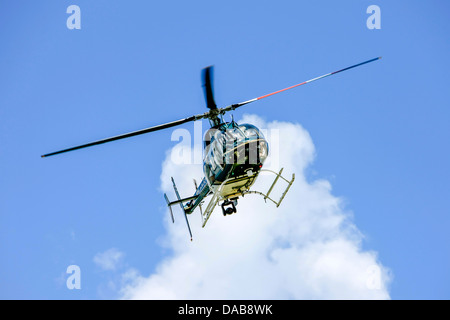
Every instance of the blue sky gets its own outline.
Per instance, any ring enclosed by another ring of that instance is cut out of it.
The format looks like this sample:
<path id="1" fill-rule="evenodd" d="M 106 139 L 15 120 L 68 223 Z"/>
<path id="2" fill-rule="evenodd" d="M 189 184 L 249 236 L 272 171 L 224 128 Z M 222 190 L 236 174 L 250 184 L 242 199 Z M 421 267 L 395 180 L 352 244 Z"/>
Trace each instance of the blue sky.
<path id="1" fill-rule="evenodd" d="M 205 112 L 200 72 L 204 66 L 215 65 L 215 95 L 217 104 L 223 106 L 253 98 L 377 56 L 383 56 L 382 60 L 243 107 L 234 113 L 235 120 L 247 113 L 258 115 L 265 121 L 288 121 L 300 124 L 310 135 L 315 147 L 315 160 L 304 173 L 308 179 L 327 179 L 332 186 L 332 194 L 344 200 L 346 210 L 352 212 L 354 224 L 364 236 L 362 249 L 377 252 L 379 261 L 393 272 L 388 291 L 392 299 L 449 299 L 449 235 L 449 148 L 449 40 L 448 3 L 444 1 L 277 1 L 233 1 L 222 4 L 207 2 L 88 1 L 74 0 L 53 2 L 3 1 L 0 5 L 0 156 L 0 298 L 39 299 L 78 299 L 117 298 L 123 273 L 131 268 L 146 276 L 155 272 L 160 262 L 173 253 L 162 243 L 167 233 L 164 221 L 166 217 L 160 179 L 165 153 L 177 143 L 171 140 L 171 129 L 42 160 L 40 154 Z M 81 7 L 81 31 L 66 28 L 67 7 L 73 3 Z M 82 290 L 68 290 L 66 268 L 73 264 L 81 267 Z M 373 3 L 381 7 L 381 30 L 368 30 L 366 8 Z M 115 268 L 105 269 L 95 258 L 114 247 L 117 259 Z M 193 124 L 186 124 L 181 127 L 193 132 Z"/>

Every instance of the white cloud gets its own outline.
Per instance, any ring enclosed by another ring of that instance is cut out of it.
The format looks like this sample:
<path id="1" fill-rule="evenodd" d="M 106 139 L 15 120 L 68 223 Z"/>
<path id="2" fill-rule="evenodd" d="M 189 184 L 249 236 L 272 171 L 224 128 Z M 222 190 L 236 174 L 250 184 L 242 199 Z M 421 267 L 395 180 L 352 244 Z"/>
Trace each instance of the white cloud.
<path id="1" fill-rule="evenodd" d="M 177 222 L 172 225 L 168 212 L 164 213 L 167 233 L 164 243 L 173 253 L 160 262 L 155 272 L 146 277 L 135 271 L 127 276 L 127 283 L 121 290 L 123 298 L 128 299 L 389 299 L 390 272 L 378 260 L 376 252 L 361 250 L 363 236 L 352 222 L 352 214 L 343 208 L 342 200 L 331 193 L 331 184 L 325 180 L 308 181 L 303 173 L 314 160 L 315 152 L 314 145 L 308 132 L 298 124 L 279 122 L 266 123 L 257 116 L 247 115 L 241 122 L 250 123 L 267 130 L 272 156 L 277 156 L 277 161 L 267 161 L 268 168 L 278 170 L 280 165 L 285 168 L 284 175 L 288 177 L 294 171 L 297 179 L 279 208 L 255 195 L 249 195 L 239 201 L 237 214 L 224 217 L 219 207 L 213 213 L 206 227 L 202 230 L 198 211 L 189 217 L 195 241 L 190 242 L 184 218 L 179 208 L 173 207 Z M 161 173 L 161 189 L 173 198 L 170 176 L 174 177 L 182 197 L 190 195 L 194 189 L 192 179 L 201 180 L 202 170 L 201 165 L 173 164 L 168 151 Z M 255 186 L 265 191 L 273 177 L 261 176 Z"/>
<path id="2" fill-rule="evenodd" d="M 103 270 L 107 270 L 114 271 L 124 258 L 124 253 L 115 248 L 110 248 L 112 249 L 109 249 L 104 252 L 98 253 L 94 256 L 93 260 L 96 265 L 98 266 Z"/>

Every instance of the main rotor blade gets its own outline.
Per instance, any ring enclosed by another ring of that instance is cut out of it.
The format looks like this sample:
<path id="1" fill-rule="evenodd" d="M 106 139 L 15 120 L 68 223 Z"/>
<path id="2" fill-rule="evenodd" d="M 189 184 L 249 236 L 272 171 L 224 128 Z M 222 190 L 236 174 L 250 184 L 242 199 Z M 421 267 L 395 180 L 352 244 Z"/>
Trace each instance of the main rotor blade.
<path id="1" fill-rule="evenodd" d="M 273 95 L 286 91 L 317 80 L 322 79 L 329 76 L 363 65 L 381 59 L 381 57 L 376 57 L 378 58 L 371 59 L 358 64 L 353 65 L 349 67 L 336 71 L 329 73 L 323 75 L 303 82 L 283 89 L 249 100 L 239 103 L 231 105 L 220 110 L 223 113 L 232 110 L 234 110 L 239 107 L 245 105 L 249 103 L 254 102 Z"/>
<path id="2" fill-rule="evenodd" d="M 217 107 L 214 98 L 212 85 L 213 71 L 213 66 L 210 66 L 202 70 L 202 80 L 204 89 L 205 97 L 206 102 L 209 109 L 217 109 Z"/>
<path id="3" fill-rule="evenodd" d="M 192 116 L 187 118 L 151 127 L 112 137 L 100 140 L 85 144 L 62 150 L 42 155 L 42 158 L 51 156 L 63 153 L 80 149 L 97 145 L 113 141 L 131 137 L 143 134 L 160 130 L 172 127 L 200 119 L 204 118 L 204 115 L 198 115 Z"/>

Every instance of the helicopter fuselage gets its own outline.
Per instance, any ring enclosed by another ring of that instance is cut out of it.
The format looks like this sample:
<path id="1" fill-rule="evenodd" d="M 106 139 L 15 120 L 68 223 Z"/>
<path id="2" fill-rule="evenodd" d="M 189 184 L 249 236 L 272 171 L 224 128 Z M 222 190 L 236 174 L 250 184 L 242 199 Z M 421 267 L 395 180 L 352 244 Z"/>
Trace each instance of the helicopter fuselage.
<path id="1" fill-rule="evenodd" d="M 185 205 L 186 213 L 192 213 L 205 197 L 220 187 L 220 194 L 221 198 L 234 201 L 251 187 L 255 181 L 262 166 L 268 155 L 268 143 L 259 129 L 253 125 L 247 124 L 238 124 L 234 122 L 222 123 L 217 126 L 213 127 L 206 132 L 204 139 L 204 148 L 203 167 L 204 177 L 195 194 L 193 195 L 198 197 Z"/>
<path id="2" fill-rule="evenodd" d="M 206 104 L 209 111 L 182 119 L 103 139 L 42 155 L 43 158 L 135 136 L 173 127 L 190 122 L 204 119 L 208 119 L 212 127 L 205 133 L 205 139 L 203 164 L 204 178 L 199 186 L 194 182 L 196 190 L 193 196 L 182 199 L 172 176 L 172 181 L 177 200 L 171 202 L 165 193 L 164 195 L 174 223 L 175 222 L 172 210 L 173 205 L 179 204 L 184 214 L 192 241 L 192 235 L 187 216 L 199 206 L 202 219 L 202 227 L 204 227 L 215 207 L 222 201 L 221 205 L 224 215 L 236 212 L 237 199 L 245 194 L 258 194 L 271 201 L 278 207 L 291 186 L 295 178 L 293 173 L 290 181 L 281 176 L 283 168 L 277 173 L 266 169 L 261 170 L 263 164 L 268 155 L 268 143 L 258 128 L 249 124 L 238 124 L 234 122 L 223 122 L 223 115 L 227 112 L 235 110 L 240 107 L 274 95 L 366 64 L 381 59 L 381 57 L 377 57 L 300 83 L 271 93 L 238 103 L 232 104 L 222 108 L 218 108 L 214 99 L 212 81 L 213 66 L 208 67 L 202 70 L 202 85 L 204 89 Z M 261 171 L 269 172 L 276 176 L 267 193 L 250 189 Z M 271 198 L 271 192 L 279 179 L 283 180 L 288 184 L 278 201 Z M 203 213 L 201 205 L 208 195 L 213 195 Z"/>

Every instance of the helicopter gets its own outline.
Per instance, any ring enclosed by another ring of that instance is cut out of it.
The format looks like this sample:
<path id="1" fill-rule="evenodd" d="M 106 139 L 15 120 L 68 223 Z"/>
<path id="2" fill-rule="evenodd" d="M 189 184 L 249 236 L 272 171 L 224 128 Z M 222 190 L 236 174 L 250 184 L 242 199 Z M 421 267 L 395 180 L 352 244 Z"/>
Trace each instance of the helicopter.
<path id="1" fill-rule="evenodd" d="M 335 74 L 379 60 L 380 56 L 294 85 L 265 95 L 221 108 L 217 107 L 213 92 L 213 65 L 202 69 L 202 85 L 206 102 L 206 106 L 209 110 L 205 113 L 127 133 L 50 153 L 40 156 L 43 158 L 80 149 L 177 126 L 186 123 L 203 119 L 207 119 L 211 125 L 204 135 L 203 156 L 203 171 L 204 175 L 199 186 L 194 179 L 195 192 L 191 197 L 181 198 L 174 179 L 171 178 L 175 194 L 177 199 L 171 202 L 166 194 L 163 195 L 170 211 L 172 222 L 175 222 L 172 206 L 179 204 L 184 214 L 190 237 L 192 242 L 192 233 L 188 218 L 198 206 L 202 219 L 202 227 L 204 227 L 216 206 L 220 205 L 224 216 L 235 213 L 238 199 L 248 194 L 256 194 L 261 196 L 266 200 L 271 200 L 278 208 L 295 180 L 295 173 L 289 180 L 282 176 L 283 168 L 278 172 L 261 168 L 269 153 L 269 145 L 261 130 L 251 124 L 238 124 L 233 119 L 229 122 L 223 121 L 223 115 L 240 107 L 297 87 L 316 81 Z M 265 172 L 275 175 L 274 179 L 267 192 L 263 192 L 251 189 L 261 172 Z M 270 198 L 271 193 L 280 178 L 287 184 L 279 199 Z M 207 196 L 212 196 L 204 211 L 202 207 Z"/>

